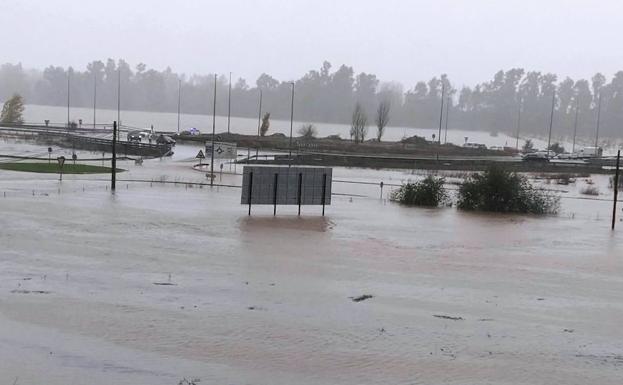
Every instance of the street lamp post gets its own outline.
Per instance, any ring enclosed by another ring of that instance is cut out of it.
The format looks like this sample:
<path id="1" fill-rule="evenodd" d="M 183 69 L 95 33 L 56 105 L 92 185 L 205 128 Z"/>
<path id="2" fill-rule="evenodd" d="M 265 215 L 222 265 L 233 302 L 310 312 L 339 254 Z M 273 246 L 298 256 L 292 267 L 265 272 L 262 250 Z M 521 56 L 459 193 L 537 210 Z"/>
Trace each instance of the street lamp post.
<path id="1" fill-rule="evenodd" d="M 292 158 L 292 145 L 293 127 L 294 105 L 294 104 L 295 83 L 291 82 L 291 89 L 292 87 L 291 96 L 291 117 L 289 147 L 289 166 L 291 166 Z"/>
<path id="2" fill-rule="evenodd" d="M 217 77 L 216 73 L 214 76 L 214 84 L 213 107 L 213 125 L 212 129 L 211 148 L 211 152 L 210 175 L 210 185 L 213 186 L 214 176 L 214 166 L 215 134 L 215 128 L 216 106 L 216 97 Z"/>

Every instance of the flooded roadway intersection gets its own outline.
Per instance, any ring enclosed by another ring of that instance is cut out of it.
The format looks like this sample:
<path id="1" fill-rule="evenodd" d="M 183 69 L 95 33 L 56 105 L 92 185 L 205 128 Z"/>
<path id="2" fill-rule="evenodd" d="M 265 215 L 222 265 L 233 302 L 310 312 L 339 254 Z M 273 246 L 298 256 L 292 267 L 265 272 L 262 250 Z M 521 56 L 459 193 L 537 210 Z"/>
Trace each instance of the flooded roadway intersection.
<path id="1" fill-rule="evenodd" d="M 272 208 L 258 207 L 251 218 L 239 203 L 239 189 L 121 182 L 114 197 L 105 188 L 105 176 L 92 177 L 67 176 L 60 186 L 53 176 L 0 172 L 0 189 L 11 192 L 0 203 L 0 372 L 4 380 L 21 384 L 176 384 L 183 378 L 198 378 L 209 384 L 620 384 L 623 377 L 623 299 L 623 225 L 614 234 L 609 231 L 609 201 L 563 200 L 562 212 L 556 217 L 505 216 L 462 213 L 453 208 L 435 210 L 406 208 L 378 199 L 378 187 L 335 185 L 335 192 L 357 196 L 336 195 L 324 219 L 318 207 L 305 207 L 299 219 L 294 208 L 279 208 L 280 216 L 272 218 Z M 123 163 L 130 171 L 119 179 L 159 179 L 164 173 L 170 180 L 205 181 L 203 174 L 190 170 L 182 147 L 177 159 L 145 162 L 143 168 Z M 402 172 L 335 169 L 335 179 L 378 180 L 381 174 L 399 184 Z M 358 303 L 350 299 L 365 293 L 374 297 Z M 236 182 L 237 176 L 224 176 L 223 181 Z"/>

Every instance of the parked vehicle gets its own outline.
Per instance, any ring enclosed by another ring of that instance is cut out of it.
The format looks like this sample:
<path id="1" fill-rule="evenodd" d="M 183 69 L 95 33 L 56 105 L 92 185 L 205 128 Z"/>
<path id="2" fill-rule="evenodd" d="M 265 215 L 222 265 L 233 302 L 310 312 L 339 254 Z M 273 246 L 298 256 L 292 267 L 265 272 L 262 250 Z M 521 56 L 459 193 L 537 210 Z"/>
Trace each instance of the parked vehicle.
<path id="1" fill-rule="evenodd" d="M 538 151 L 536 152 L 528 153 L 523 155 L 522 157 L 523 161 L 540 161 L 545 162 L 549 161 L 548 154 L 548 152 L 544 151 Z"/>
<path id="2" fill-rule="evenodd" d="M 186 135 L 193 136 L 200 135 L 200 131 L 196 128 L 195 129 L 194 127 L 187 130 L 182 131 L 181 134 L 182 135 Z"/>
<path id="3" fill-rule="evenodd" d="M 174 146 L 176 142 L 174 139 L 169 136 L 162 134 L 160 134 L 156 140 L 156 143 L 159 144 L 167 144 L 173 146 Z"/>
<path id="4" fill-rule="evenodd" d="M 505 151 L 505 147 L 501 146 L 492 146 L 488 148 L 491 150 L 494 151 Z"/>
<path id="5" fill-rule="evenodd" d="M 475 143 L 465 143 L 464 145 L 463 143 L 463 148 L 476 149 L 487 149 L 487 146 L 483 144 Z"/>
<path id="6" fill-rule="evenodd" d="M 580 158 L 597 158 L 602 157 L 603 153 L 603 149 L 599 147 L 584 147 L 577 152 L 577 157 Z"/>

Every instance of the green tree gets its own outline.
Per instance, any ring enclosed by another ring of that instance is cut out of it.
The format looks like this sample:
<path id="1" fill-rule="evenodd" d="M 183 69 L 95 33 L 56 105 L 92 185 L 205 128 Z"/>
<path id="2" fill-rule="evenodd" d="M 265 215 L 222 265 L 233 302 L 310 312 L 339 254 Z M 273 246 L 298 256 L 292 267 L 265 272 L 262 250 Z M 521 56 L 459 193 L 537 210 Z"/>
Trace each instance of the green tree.
<path id="1" fill-rule="evenodd" d="M 261 136 L 265 136 L 270 126 L 270 113 L 265 113 L 262 119 L 261 127 L 260 128 L 260 132 Z"/>
<path id="2" fill-rule="evenodd" d="M 23 124 L 23 117 L 24 105 L 22 96 L 18 94 L 14 94 L 10 99 L 5 102 L 0 116 L 0 123 L 7 124 Z"/>

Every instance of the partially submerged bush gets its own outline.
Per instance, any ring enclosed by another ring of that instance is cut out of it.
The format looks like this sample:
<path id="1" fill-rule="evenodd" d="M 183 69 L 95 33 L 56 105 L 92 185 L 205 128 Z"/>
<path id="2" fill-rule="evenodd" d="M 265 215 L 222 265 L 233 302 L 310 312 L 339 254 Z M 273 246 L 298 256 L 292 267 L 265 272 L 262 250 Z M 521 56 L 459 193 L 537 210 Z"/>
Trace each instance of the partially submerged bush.
<path id="1" fill-rule="evenodd" d="M 599 195 L 599 191 L 597 187 L 593 186 L 587 186 L 580 190 L 580 192 L 581 194 L 586 195 L 597 196 Z"/>
<path id="2" fill-rule="evenodd" d="M 391 199 L 402 204 L 420 206 L 437 207 L 447 202 L 448 196 L 445 188 L 444 187 L 445 178 L 438 178 L 429 175 L 423 180 L 412 183 L 408 183 L 403 185 L 392 193 Z"/>
<path id="3" fill-rule="evenodd" d="M 493 166 L 481 174 L 474 174 L 460 186 L 457 205 L 459 209 L 468 210 L 496 212 L 525 213 L 539 214 L 556 213 L 559 206 L 559 198 L 541 189 L 536 188 L 528 181 L 526 177 L 504 169 L 498 166 Z"/>

